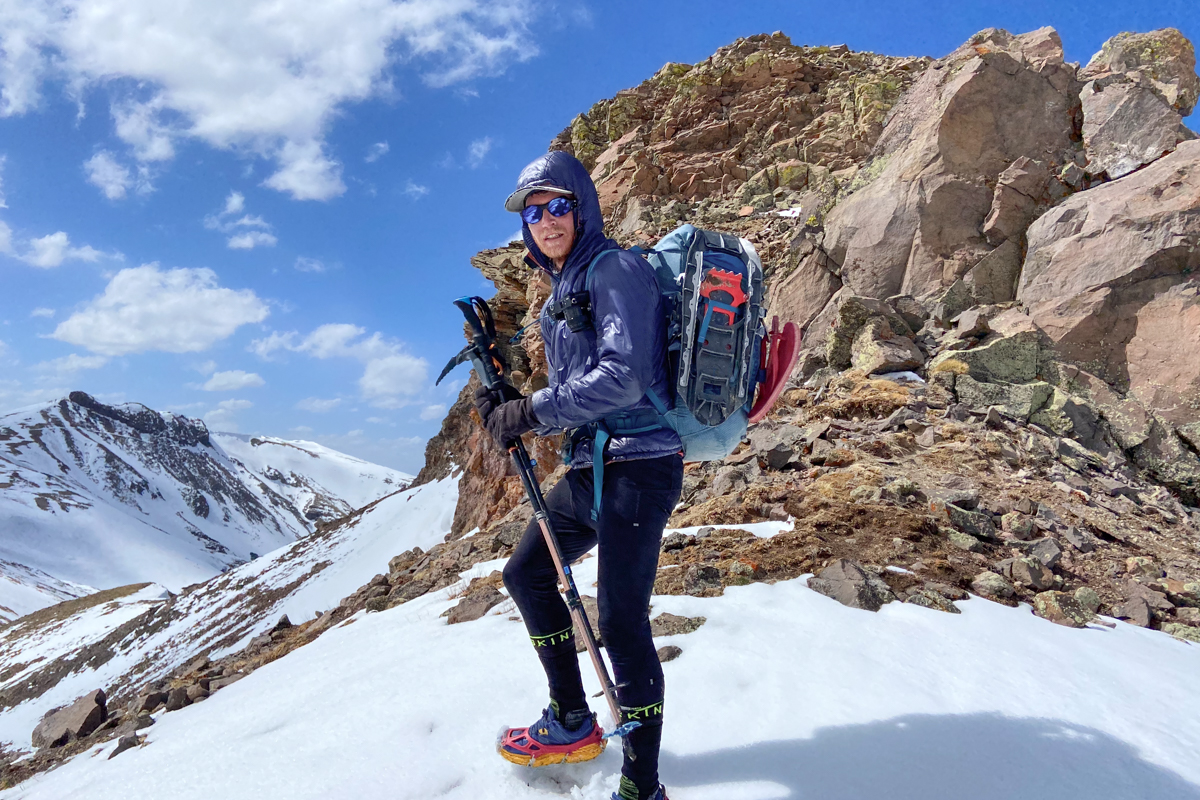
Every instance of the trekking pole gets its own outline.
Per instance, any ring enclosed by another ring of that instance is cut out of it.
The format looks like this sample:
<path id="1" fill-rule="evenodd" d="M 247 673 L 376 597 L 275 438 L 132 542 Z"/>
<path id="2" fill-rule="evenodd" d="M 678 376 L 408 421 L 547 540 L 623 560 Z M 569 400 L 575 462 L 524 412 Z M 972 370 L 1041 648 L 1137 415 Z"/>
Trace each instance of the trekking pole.
<path id="1" fill-rule="evenodd" d="M 565 563 L 558 540 L 551 526 L 544 498 L 533 469 L 535 465 L 519 437 L 508 447 L 555 566 L 576 631 L 581 635 L 598 677 L 616 728 L 604 737 L 624 736 L 640 725 L 636 720 L 622 724 L 616 690 L 601 654 L 574 580 L 570 565 Z M 498 388 L 504 381 L 505 362 L 496 347 L 494 322 L 486 301 L 478 297 L 464 297 L 453 302 L 463 313 L 472 330 L 471 343 L 449 362 L 439 377 L 437 383 L 456 366 L 468 360 L 482 383 L 489 390 Z"/>

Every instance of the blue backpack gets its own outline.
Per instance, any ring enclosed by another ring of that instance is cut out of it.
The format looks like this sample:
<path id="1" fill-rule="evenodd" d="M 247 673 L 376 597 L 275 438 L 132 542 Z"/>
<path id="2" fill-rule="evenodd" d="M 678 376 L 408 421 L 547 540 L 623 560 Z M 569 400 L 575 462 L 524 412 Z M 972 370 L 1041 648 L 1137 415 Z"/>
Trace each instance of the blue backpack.
<path id="1" fill-rule="evenodd" d="M 746 434 L 749 412 L 761 374 L 762 341 L 765 335 L 763 269 L 756 251 L 749 241 L 734 236 L 703 230 L 686 223 L 665 236 L 651 250 L 631 249 L 646 258 L 655 271 L 667 310 L 669 374 L 674 374 L 674 397 L 660 399 L 651 391 L 646 394 L 660 414 L 662 424 L 676 431 L 683 442 L 685 462 L 721 459 L 730 454 Z"/>
<path id="2" fill-rule="evenodd" d="M 591 518 L 598 519 L 602 493 L 605 449 L 612 436 L 633 435 L 670 427 L 681 437 L 685 461 L 719 460 L 732 453 L 746 433 L 756 388 L 764 373 L 763 270 L 757 253 L 749 240 L 683 225 L 666 235 L 651 250 L 635 247 L 629 251 L 645 258 L 654 269 L 666 310 L 668 374 L 674 376 L 670 398 L 661 398 L 651 389 L 646 394 L 655 411 L 617 412 L 576 432 L 593 440 L 593 480 L 595 491 Z M 606 250 L 594 257 L 588 268 L 585 292 L 574 294 L 548 305 L 545 312 L 554 319 L 566 321 L 573 332 L 592 326 L 590 307 L 592 269 L 601 257 L 617 250 Z M 570 464 L 570 444 L 564 461 Z"/>

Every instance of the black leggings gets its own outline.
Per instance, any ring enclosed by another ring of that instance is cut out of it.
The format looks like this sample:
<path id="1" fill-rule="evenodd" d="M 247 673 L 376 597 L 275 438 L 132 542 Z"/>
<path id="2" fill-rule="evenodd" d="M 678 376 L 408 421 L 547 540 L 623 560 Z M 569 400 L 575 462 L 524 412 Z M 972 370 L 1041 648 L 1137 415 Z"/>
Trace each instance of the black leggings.
<path id="1" fill-rule="evenodd" d="M 656 574 L 662 532 L 681 494 L 683 465 L 679 455 L 606 464 L 600 518 L 592 521 L 593 469 L 571 469 L 546 497 L 548 515 L 567 564 L 598 545 L 598 598 L 600 634 L 612 666 L 623 716 L 644 723 L 626 737 L 623 775 L 635 783 L 644 798 L 658 788 L 657 770 L 664 692 L 663 675 L 649 626 L 649 603 Z M 533 519 L 504 570 L 504 583 L 521 613 L 545 669 L 552 699 L 558 703 L 562 713 L 587 707 L 568 609 L 557 588 L 557 574 L 539 525 Z"/>

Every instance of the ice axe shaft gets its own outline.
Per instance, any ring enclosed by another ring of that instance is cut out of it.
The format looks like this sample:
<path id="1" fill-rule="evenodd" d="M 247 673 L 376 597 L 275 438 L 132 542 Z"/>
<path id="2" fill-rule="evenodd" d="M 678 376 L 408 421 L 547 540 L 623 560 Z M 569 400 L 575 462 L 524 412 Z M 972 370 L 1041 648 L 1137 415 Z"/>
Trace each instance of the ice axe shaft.
<path id="1" fill-rule="evenodd" d="M 565 563 L 558 540 L 551 526 L 545 500 L 533 470 L 534 465 L 522 441 L 518 438 L 508 449 L 513 459 L 556 569 L 576 632 L 581 635 L 598 677 L 618 733 L 623 736 L 637 726 L 636 722 L 623 724 L 615 687 L 599 649 L 592 627 L 587 617 L 569 565 Z M 463 313 L 471 330 L 470 344 L 448 364 L 443 376 L 458 363 L 468 360 L 485 388 L 496 389 L 503 383 L 507 367 L 496 346 L 496 333 L 490 309 L 485 301 L 478 297 L 464 297 L 453 302 Z"/>

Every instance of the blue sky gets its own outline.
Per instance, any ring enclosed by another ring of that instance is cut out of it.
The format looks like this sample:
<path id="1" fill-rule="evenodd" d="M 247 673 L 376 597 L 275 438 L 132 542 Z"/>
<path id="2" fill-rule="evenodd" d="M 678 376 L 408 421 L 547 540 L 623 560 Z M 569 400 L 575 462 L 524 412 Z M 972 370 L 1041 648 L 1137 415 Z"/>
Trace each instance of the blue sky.
<path id="1" fill-rule="evenodd" d="M 477 250 L 504 242 L 519 226 L 501 205 L 518 173 L 578 112 L 646 78 L 668 61 L 697 62 L 740 36 L 782 30 L 797 44 L 838 44 L 895 55 L 944 55 L 985 26 L 1022 32 L 1051 24 L 1061 32 L 1069 59 L 1085 62 L 1109 36 L 1173 25 L 1195 40 L 1200 34 L 1200 13 L 1194 3 L 731 2 L 586 3 L 393 0 L 210 0 L 203 4 L 149 0 L 9 0 L 0 14 L 0 412 L 83 389 L 108 401 L 133 401 L 206 419 L 213 428 L 314 440 L 411 473 L 421 468 L 424 446 L 467 376 L 436 389 L 432 384 L 444 361 L 461 347 L 461 318 L 449 301 L 464 294 L 493 292 L 467 261 Z"/>

